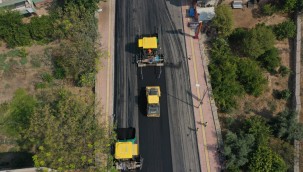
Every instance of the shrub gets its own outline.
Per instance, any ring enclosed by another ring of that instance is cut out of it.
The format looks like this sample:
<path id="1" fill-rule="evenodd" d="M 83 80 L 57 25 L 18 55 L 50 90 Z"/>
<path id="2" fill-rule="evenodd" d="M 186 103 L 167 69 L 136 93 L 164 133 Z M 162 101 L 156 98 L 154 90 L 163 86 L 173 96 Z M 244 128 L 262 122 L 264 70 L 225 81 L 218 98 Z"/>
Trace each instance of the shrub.
<path id="1" fill-rule="evenodd" d="M 52 17 L 42 15 L 44 16 L 38 17 L 37 16 L 32 18 L 30 24 L 29 23 L 30 32 L 32 39 L 39 41 L 42 41 L 47 42 L 52 40 L 54 30 L 53 26 L 53 22 Z"/>
<path id="2" fill-rule="evenodd" d="M 282 40 L 286 38 L 293 38 L 296 34 L 296 26 L 294 22 L 288 20 L 274 26 L 273 29 L 274 34 L 275 32 L 276 37 L 278 40 Z"/>
<path id="3" fill-rule="evenodd" d="M 284 12 L 293 12 L 295 10 L 299 0 L 280 0 L 281 4 L 281 10 Z"/>
<path id="4" fill-rule="evenodd" d="M 8 47 L 13 48 L 17 46 L 25 46 L 30 45 L 31 41 L 31 39 L 27 25 L 23 24 L 22 25 L 11 28 L 9 33 L 7 33 L 4 37 L 5 42 L 7 43 Z"/>
<path id="5" fill-rule="evenodd" d="M 262 71 L 256 62 L 250 59 L 240 59 L 238 62 L 237 70 L 238 80 L 243 86 L 246 92 L 246 93 L 251 94 L 255 96 L 259 96 L 263 91 L 265 87 L 267 82 L 262 73 Z"/>
<path id="6" fill-rule="evenodd" d="M 290 69 L 285 66 L 282 65 L 281 67 L 280 65 L 279 72 L 280 73 L 282 77 L 284 77 L 290 74 L 291 70 L 290 72 Z"/>
<path id="7" fill-rule="evenodd" d="M 281 62 L 277 48 L 273 48 L 267 51 L 257 59 L 262 63 L 262 67 L 263 67 L 269 71 L 269 72 L 273 73 L 275 72 L 277 67 L 280 65 L 280 60 Z"/>
<path id="8" fill-rule="evenodd" d="M 95 83 L 95 73 L 86 73 L 84 75 L 83 73 L 80 77 L 79 84 L 81 86 L 88 86 L 93 87 Z"/>
<path id="9" fill-rule="evenodd" d="M 27 62 L 27 58 L 26 57 L 22 57 L 20 60 L 20 64 L 23 65 L 25 65 Z"/>
<path id="10" fill-rule="evenodd" d="M 41 77 L 44 82 L 50 83 L 54 80 L 53 79 L 52 75 L 46 72 L 45 72 L 41 74 Z"/>
<path id="11" fill-rule="evenodd" d="M 291 96 L 291 91 L 290 91 L 287 89 L 281 91 L 277 90 L 273 90 L 273 94 L 275 98 L 280 99 L 288 100 Z"/>
<path id="12" fill-rule="evenodd" d="M 24 48 L 20 48 L 22 49 L 19 49 L 18 53 L 18 57 L 26 58 L 28 54 Z"/>
<path id="13" fill-rule="evenodd" d="M 277 7 L 274 5 L 270 4 L 266 4 L 262 6 L 262 13 L 265 15 L 270 16 L 274 14 L 276 11 L 277 13 Z"/>
<path id="14" fill-rule="evenodd" d="M 66 74 L 64 73 L 66 73 L 64 69 L 62 67 L 56 66 L 54 70 L 54 77 L 57 79 L 61 79 L 65 78 Z"/>
<path id="15" fill-rule="evenodd" d="M 43 82 L 39 82 L 35 84 L 35 89 L 42 89 L 47 87 L 47 84 Z"/>

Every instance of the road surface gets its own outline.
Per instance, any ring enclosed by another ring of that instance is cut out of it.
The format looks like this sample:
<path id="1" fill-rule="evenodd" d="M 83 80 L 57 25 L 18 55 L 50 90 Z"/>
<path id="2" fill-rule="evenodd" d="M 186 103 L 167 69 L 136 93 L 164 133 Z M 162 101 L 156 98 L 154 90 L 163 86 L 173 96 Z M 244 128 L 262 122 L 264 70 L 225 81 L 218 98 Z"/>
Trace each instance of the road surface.
<path id="1" fill-rule="evenodd" d="M 195 127 L 193 112 L 193 107 L 187 60 L 185 56 L 184 39 L 182 23 L 181 10 L 179 1 L 149 0 L 122 0 L 116 2 L 115 63 L 115 91 L 114 110 L 118 126 L 123 127 L 128 127 L 132 126 L 137 128 L 141 155 L 145 158 L 142 171 L 158 172 L 181 171 L 201 171 L 200 168 L 196 136 L 194 131 Z M 160 79 L 157 78 L 158 74 L 153 67 L 143 69 L 143 80 L 141 79 L 140 72 L 137 68 L 134 62 L 134 56 L 138 53 L 137 44 L 137 38 L 139 34 L 154 34 L 155 28 L 160 26 L 162 27 L 162 47 L 166 60 L 166 66 L 162 69 L 162 73 Z M 147 118 L 145 114 L 144 87 L 148 85 L 160 85 L 162 94 L 160 99 L 161 103 L 161 118 Z"/>

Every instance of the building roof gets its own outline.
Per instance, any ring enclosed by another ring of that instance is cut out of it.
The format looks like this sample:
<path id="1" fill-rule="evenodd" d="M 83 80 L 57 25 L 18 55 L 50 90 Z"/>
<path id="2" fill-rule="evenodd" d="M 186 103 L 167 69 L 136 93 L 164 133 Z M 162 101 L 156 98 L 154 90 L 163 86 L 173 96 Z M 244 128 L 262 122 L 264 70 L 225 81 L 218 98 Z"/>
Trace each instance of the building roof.
<path id="1" fill-rule="evenodd" d="M 199 16 L 198 20 L 201 21 L 208 21 L 213 19 L 215 15 L 215 8 L 213 7 L 206 7 L 200 8 L 202 7 L 198 7 L 197 6 L 196 11 L 199 15 Z"/>
<path id="2" fill-rule="evenodd" d="M 27 0 L 0 0 L 0 7 L 4 7 L 16 4 L 17 3 L 24 2 Z"/>
<path id="3" fill-rule="evenodd" d="M 144 49 L 156 49 L 157 47 L 157 37 L 145 37 L 143 38 L 138 40 L 138 46 L 143 48 Z"/>

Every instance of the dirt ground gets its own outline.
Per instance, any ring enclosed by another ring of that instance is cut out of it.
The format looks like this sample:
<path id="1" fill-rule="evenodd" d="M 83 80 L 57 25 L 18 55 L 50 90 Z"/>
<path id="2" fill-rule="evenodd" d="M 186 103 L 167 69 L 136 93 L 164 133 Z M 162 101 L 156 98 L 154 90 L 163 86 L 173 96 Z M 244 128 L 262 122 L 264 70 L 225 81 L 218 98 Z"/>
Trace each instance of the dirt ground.
<path id="1" fill-rule="evenodd" d="M 17 53 L 20 48 L 12 49 L 6 49 L 4 44 L 0 48 L 0 80 L 1 78 L 0 87 L 0 103 L 8 101 L 12 98 L 14 92 L 19 88 L 23 88 L 32 93 L 35 91 L 35 84 L 41 81 L 41 73 L 51 73 L 51 63 L 45 53 L 45 49 L 48 47 L 52 47 L 54 45 L 47 45 L 43 46 L 39 45 L 34 45 L 30 47 L 26 47 L 25 51 L 27 54 L 25 58 L 18 57 Z"/>

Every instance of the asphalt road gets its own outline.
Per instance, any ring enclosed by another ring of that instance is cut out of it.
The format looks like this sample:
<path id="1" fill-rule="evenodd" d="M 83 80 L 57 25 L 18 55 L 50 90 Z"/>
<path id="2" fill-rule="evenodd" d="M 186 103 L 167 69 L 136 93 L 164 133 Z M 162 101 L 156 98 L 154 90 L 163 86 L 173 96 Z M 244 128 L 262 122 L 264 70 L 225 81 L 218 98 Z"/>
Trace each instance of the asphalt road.
<path id="1" fill-rule="evenodd" d="M 185 55 L 184 44 L 184 35 L 181 34 L 182 30 L 182 18 L 178 18 L 181 14 L 180 4 L 179 0 L 163 1 L 165 0 L 118 0 L 116 6 L 115 61 L 115 105 L 114 110 L 118 126 L 123 127 L 127 127 L 132 126 L 137 128 L 138 138 L 141 154 L 144 159 L 144 162 L 142 171 L 159 172 L 163 172 L 178 171 L 182 172 L 189 171 L 200 171 L 196 139 L 195 133 L 189 128 L 195 128 L 190 83 L 187 63 Z M 162 28 L 162 49 L 166 59 L 166 65 L 162 70 L 161 76 L 158 80 L 159 69 L 152 67 L 142 69 L 143 75 L 143 79 L 141 79 L 141 75 L 134 62 L 134 56 L 138 53 L 137 44 L 137 38 L 139 34 L 151 34 L 155 32 L 155 28 L 161 26 Z M 148 85 L 160 85 L 162 94 L 160 99 L 161 103 L 161 118 L 147 118 L 145 115 L 146 100 L 144 98 L 144 87 Z"/>

